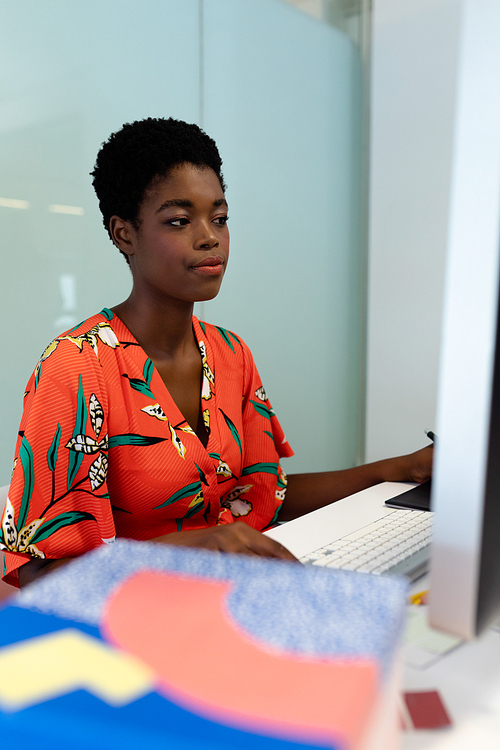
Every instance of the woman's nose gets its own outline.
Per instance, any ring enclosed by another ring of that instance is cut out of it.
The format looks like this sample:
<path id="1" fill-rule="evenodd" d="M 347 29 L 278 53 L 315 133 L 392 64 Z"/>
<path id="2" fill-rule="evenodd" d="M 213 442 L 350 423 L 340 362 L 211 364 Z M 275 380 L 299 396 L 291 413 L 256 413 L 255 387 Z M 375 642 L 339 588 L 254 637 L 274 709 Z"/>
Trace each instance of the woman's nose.
<path id="1" fill-rule="evenodd" d="M 217 237 L 211 224 L 203 224 L 200 228 L 198 235 L 195 242 L 195 249 L 209 249 L 218 246 L 219 242 Z"/>

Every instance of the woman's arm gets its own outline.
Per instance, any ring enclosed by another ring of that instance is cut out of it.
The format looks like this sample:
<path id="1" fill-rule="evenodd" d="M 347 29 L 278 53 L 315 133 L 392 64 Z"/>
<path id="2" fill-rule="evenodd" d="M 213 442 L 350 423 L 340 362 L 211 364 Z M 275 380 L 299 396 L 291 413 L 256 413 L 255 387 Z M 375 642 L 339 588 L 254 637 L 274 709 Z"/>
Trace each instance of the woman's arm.
<path id="1" fill-rule="evenodd" d="M 70 562 L 73 558 L 67 558 L 55 560 L 47 560 L 36 558 L 34 558 L 20 567 L 18 572 L 20 589 L 38 578 L 53 570 Z"/>
<path id="2" fill-rule="evenodd" d="M 290 520 L 384 481 L 415 482 L 423 482 L 431 477 L 433 447 L 429 446 L 414 453 L 340 471 L 289 475 L 285 500 L 278 517 L 280 521 Z"/>
<path id="3" fill-rule="evenodd" d="M 214 551 L 237 553 L 293 561 L 297 560 L 284 546 L 242 522 L 237 522 L 223 525 L 168 534 L 149 540 L 158 543 L 208 549 Z M 56 560 L 45 560 L 34 558 L 19 568 L 19 583 L 21 588 L 53 570 L 70 562 L 73 558 L 68 558 Z"/>
<path id="4" fill-rule="evenodd" d="M 432 465 L 433 447 L 429 446 L 410 455 L 384 460 L 346 470 L 316 473 L 289 475 L 285 501 L 279 515 L 279 520 L 290 520 L 311 511 L 384 481 L 399 481 L 422 482 L 430 478 Z M 287 560 L 297 560 L 285 547 L 242 522 L 189 531 L 172 533 L 150 540 L 159 543 L 203 548 L 218 551 L 247 554 Z M 47 560 L 33 559 L 19 568 L 19 582 L 22 587 L 43 575 L 69 562 L 73 557 L 57 560 Z"/>
<path id="5" fill-rule="evenodd" d="M 151 540 L 158 543 L 202 548 L 214 551 L 227 552 L 253 555 L 285 560 L 296 561 L 295 557 L 284 546 L 241 521 L 200 529 L 170 533 Z"/>

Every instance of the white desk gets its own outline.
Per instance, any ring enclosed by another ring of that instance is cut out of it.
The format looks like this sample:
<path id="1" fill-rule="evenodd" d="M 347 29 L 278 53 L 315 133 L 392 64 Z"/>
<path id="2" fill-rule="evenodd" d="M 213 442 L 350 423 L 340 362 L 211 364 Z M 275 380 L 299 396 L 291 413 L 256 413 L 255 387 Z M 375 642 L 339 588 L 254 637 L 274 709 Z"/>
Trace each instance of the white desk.
<path id="1" fill-rule="evenodd" d="M 500 630 L 491 627 L 476 641 L 462 644 L 441 657 L 436 663 L 422 669 L 405 664 L 403 676 L 403 691 L 416 691 L 438 690 L 453 723 L 453 727 L 437 730 L 419 730 L 403 732 L 402 750 L 500 750 Z M 414 584 L 413 591 L 425 590 L 427 581 L 425 577 Z"/>

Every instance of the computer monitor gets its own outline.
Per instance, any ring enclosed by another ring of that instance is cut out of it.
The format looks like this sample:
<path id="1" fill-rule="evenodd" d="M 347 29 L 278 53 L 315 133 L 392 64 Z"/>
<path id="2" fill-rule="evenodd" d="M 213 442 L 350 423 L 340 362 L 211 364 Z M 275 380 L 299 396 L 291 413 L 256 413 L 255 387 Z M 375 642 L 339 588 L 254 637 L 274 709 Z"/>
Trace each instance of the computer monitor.
<path id="1" fill-rule="evenodd" d="M 432 494 L 435 517 L 430 589 L 430 624 L 465 638 L 474 638 L 500 611 L 500 343 L 499 330 L 500 156 L 500 3 L 496 0 L 463 0 L 451 183 L 448 247 L 436 432 L 438 436 Z"/>

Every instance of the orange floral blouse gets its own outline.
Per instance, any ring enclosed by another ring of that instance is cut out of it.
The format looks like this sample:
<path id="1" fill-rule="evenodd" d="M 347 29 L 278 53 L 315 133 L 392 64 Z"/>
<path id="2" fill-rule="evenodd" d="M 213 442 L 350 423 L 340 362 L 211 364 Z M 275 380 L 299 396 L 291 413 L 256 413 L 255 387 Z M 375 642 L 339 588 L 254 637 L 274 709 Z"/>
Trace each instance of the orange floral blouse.
<path id="1" fill-rule="evenodd" d="M 32 557 L 54 559 L 77 556 L 117 536 L 145 540 L 176 531 L 202 528 L 241 519 L 260 531 L 273 524 L 284 499 L 287 479 L 279 464 L 279 458 L 294 455 L 264 391 L 249 348 L 232 332 L 192 319 L 203 365 L 201 404 L 203 418 L 209 437 L 205 448 L 177 407 L 150 359 L 121 321 L 106 309 L 50 343 L 43 353 L 27 386 L 9 494 L 2 521 L 0 548 L 5 551 L 3 578 L 18 586 L 18 568 Z"/>

